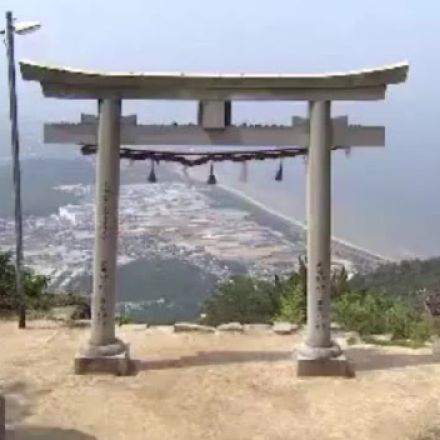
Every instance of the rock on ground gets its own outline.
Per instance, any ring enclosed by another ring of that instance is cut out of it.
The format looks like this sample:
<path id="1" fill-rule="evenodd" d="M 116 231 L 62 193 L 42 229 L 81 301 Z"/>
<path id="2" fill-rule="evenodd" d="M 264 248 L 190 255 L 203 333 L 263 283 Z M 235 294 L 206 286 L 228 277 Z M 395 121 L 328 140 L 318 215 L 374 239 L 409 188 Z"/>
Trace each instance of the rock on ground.
<path id="1" fill-rule="evenodd" d="M 334 332 L 333 337 L 336 343 L 344 350 L 348 348 L 349 346 L 354 345 L 362 344 L 362 342 L 363 342 L 358 332 L 353 331 L 343 331 L 339 332 Z"/>
<path id="2" fill-rule="evenodd" d="M 270 324 L 254 323 L 250 324 L 244 324 L 244 331 L 248 333 L 253 333 L 270 332 L 272 327 Z"/>
<path id="3" fill-rule="evenodd" d="M 215 332 L 215 328 L 213 327 L 187 322 L 179 322 L 174 324 L 174 332 L 178 333 L 185 332 L 211 333 Z"/>
<path id="4" fill-rule="evenodd" d="M 66 321 L 70 320 L 72 315 L 75 313 L 77 306 L 72 305 L 68 306 L 55 307 L 50 310 L 49 315 L 52 319 Z"/>
<path id="5" fill-rule="evenodd" d="M 390 342 L 392 339 L 392 334 L 376 334 L 374 335 L 370 335 L 370 339 L 377 342 Z"/>
<path id="6" fill-rule="evenodd" d="M 242 332 L 244 331 L 244 327 L 241 323 L 237 322 L 232 322 L 228 323 L 225 323 L 218 326 L 217 325 L 217 330 L 221 331 L 238 332 Z"/>
<path id="7" fill-rule="evenodd" d="M 331 326 L 330 326 L 332 331 L 338 331 L 342 330 L 342 326 L 339 323 L 335 322 L 331 322 Z"/>
<path id="8" fill-rule="evenodd" d="M 290 335 L 294 333 L 298 330 L 299 326 L 295 324 L 288 322 L 275 322 L 272 327 L 272 331 L 277 334 L 282 335 Z"/>

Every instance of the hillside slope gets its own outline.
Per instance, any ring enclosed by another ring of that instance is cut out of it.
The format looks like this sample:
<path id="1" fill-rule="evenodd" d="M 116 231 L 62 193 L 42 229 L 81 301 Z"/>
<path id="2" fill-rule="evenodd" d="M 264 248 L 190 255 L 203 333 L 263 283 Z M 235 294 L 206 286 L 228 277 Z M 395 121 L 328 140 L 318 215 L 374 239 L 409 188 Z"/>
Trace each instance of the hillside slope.
<path id="1" fill-rule="evenodd" d="M 398 263 L 388 263 L 369 273 L 355 276 L 351 281 L 352 287 L 358 289 L 367 289 L 407 298 L 411 300 L 419 298 L 418 292 L 422 289 L 431 289 L 440 288 L 440 257 L 430 258 L 431 259 L 421 260 L 417 259 L 413 260 L 405 260 Z"/>

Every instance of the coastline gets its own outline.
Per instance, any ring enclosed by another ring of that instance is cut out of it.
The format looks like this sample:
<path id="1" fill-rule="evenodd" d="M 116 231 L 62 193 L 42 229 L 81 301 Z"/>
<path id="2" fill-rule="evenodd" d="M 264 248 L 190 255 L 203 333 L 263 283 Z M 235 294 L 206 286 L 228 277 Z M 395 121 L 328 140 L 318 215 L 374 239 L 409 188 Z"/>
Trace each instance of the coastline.
<path id="1" fill-rule="evenodd" d="M 217 184 L 220 188 L 233 194 L 255 205 L 268 213 L 296 226 L 302 228 L 305 232 L 307 229 L 307 225 L 294 218 L 291 218 L 286 215 L 279 212 L 274 209 L 269 207 L 265 205 L 261 202 L 246 194 L 230 186 L 223 184 Z M 357 251 L 362 252 L 371 256 L 382 260 L 391 262 L 396 260 L 389 257 L 379 254 L 338 237 L 332 236 L 331 239 L 332 241 L 337 243 L 351 248 Z"/>
<path id="2" fill-rule="evenodd" d="M 266 205 L 262 202 L 249 195 L 244 192 L 237 189 L 232 186 L 222 183 L 217 183 L 216 186 L 229 193 L 250 203 L 269 214 L 274 216 L 305 231 L 307 230 L 307 224 L 292 217 L 290 217 Z M 384 262 L 395 262 L 397 260 L 387 256 L 379 254 L 369 249 L 364 248 L 342 238 L 331 235 L 331 240 L 336 243 L 362 253 L 381 260 Z M 188 179 L 188 177 L 198 183 L 204 182 L 204 178 L 199 177 L 193 168 L 185 175 L 181 170 L 176 172 L 182 177 Z"/>

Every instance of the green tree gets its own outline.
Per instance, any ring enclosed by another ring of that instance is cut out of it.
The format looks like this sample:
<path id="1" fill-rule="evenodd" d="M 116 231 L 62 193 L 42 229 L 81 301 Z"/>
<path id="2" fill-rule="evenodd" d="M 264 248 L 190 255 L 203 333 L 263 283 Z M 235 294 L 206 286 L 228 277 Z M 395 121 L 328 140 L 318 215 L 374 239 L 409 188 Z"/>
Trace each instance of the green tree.
<path id="1" fill-rule="evenodd" d="M 11 312 L 16 310 L 17 306 L 17 299 L 15 294 L 16 290 L 15 267 L 12 261 L 12 254 L 9 252 L 0 253 L 0 311 L 5 312 Z M 50 307 L 48 302 L 49 296 L 45 293 L 50 279 L 46 276 L 34 274 L 30 269 L 25 268 L 23 271 L 23 284 L 26 296 L 26 300 L 28 308 L 40 309 Z"/>
<path id="2" fill-rule="evenodd" d="M 350 289 L 350 285 L 347 272 L 344 266 L 340 270 L 334 271 L 331 277 L 331 294 L 333 298 L 335 298 L 344 293 L 348 292 Z"/>
<path id="3" fill-rule="evenodd" d="M 11 253 L 0 253 L 0 306 L 2 309 L 11 310 L 15 309 L 15 305 L 16 303 L 14 299 L 13 293 L 15 290 L 15 270 L 14 266 L 11 261 L 12 257 Z"/>

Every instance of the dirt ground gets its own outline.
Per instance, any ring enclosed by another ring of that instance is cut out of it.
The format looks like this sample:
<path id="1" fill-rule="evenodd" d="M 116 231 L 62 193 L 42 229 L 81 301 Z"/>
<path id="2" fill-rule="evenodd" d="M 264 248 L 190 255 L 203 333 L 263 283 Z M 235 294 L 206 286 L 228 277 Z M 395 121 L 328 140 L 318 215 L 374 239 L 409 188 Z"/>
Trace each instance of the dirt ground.
<path id="1" fill-rule="evenodd" d="M 93 376 L 76 376 L 72 373 L 74 354 L 88 333 L 88 328 L 70 329 L 52 322 L 30 322 L 27 330 L 18 331 L 14 322 L 0 322 L 0 380 L 7 402 L 8 439 L 45 440 L 188 440 L 207 439 L 211 440 L 366 439 L 420 439 L 420 433 L 440 426 L 440 363 L 435 362 L 428 349 L 381 348 L 363 345 L 349 347 L 346 352 L 355 365 L 356 379 L 325 378 L 301 379 L 296 378 L 292 351 L 302 336 L 278 336 L 265 333 L 245 335 L 223 334 L 175 334 L 165 328 L 147 329 L 143 326 L 128 325 L 118 329 L 119 336 L 131 345 L 132 357 L 139 360 L 139 372 L 131 377 Z"/>

